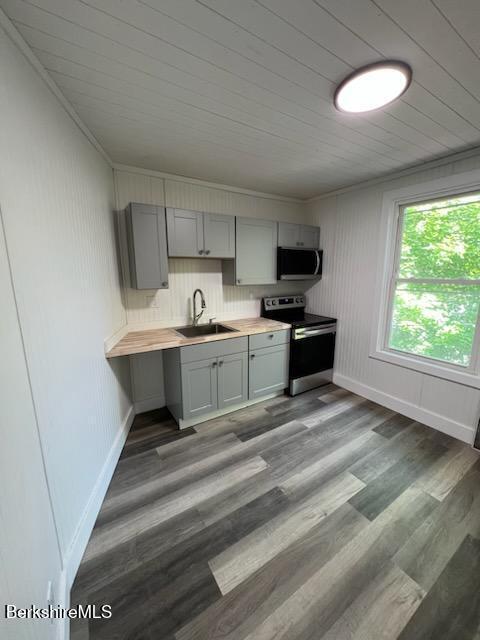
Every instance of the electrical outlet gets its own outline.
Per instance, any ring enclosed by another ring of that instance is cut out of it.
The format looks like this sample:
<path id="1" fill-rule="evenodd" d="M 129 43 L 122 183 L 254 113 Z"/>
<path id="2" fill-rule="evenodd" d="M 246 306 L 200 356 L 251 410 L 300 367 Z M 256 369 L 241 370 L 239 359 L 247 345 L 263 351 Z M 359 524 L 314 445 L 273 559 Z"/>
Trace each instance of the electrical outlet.
<path id="1" fill-rule="evenodd" d="M 54 590 L 53 581 L 49 580 L 47 584 L 47 606 L 55 607 L 56 606 L 55 599 L 55 594 Z M 53 624 L 55 620 L 53 617 L 50 620 L 51 624 Z"/>
<path id="2" fill-rule="evenodd" d="M 153 296 L 146 296 L 146 305 L 151 308 L 155 308 L 157 307 L 157 303 L 156 298 L 153 294 Z"/>
<path id="3" fill-rule="evenodd" d="M 55 606 L 54 605 L 54 595 L 53 582 L 50 580 L 47 585 L 47 605 Z"/>

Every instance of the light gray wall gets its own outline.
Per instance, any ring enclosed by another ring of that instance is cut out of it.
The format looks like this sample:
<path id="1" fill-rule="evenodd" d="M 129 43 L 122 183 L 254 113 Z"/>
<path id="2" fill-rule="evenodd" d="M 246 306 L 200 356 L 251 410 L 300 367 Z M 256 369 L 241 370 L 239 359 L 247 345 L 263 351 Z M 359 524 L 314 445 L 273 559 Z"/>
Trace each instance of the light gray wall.
<path id="1" fill-rule="evenodd" d="M 471 441 L 475 427 L 480 415 L 480 391 L 476 389 L 401 367 L 369 358 L 371 327 L 375 321 L 375 298 L 377 282 L 378 254 L 387 239 L 379 236 L 382 199 L 386 191 L 480 168 L 480 155 L 427 170 L 420 170 L 412 174 L 312 202 L 309 207 L 312 218 L 321 228 L 321 245 L 324 250 L 324 271 L 322 280 L 309 291 L 310 311 L 338 317 L 338 328 L 335 367 L 335 380 L 341 385 L 467 441 Z"/>
<path id="2" fill-rule="evenodd" d="M 34 603 L 40 606 L 47 606 L 47 584 L 51 579 L 57 596 L 61 588 L 61 559 L 44 468 L 37 423 L 33 404 L 7 255 L 4 235 L 0 216 L 0 297 L 2 301 L 0 319 L 0 484 L 2 488 L 0 503 L 0 587 L 1 623 L 0 638 L 7 640 L 46 640 L 54 637 L 56 627 L 48 621 L 3 620 L 5 603 L 26 607 Z"/>
<path id="3" fill-rule="evenodd" d="M 131 411 L 129 367 L 124 359 L 107 362 L 104 356 L 104 340 L 125 324 L 126 314 L 123 305 L 114 229 L 114 198 L 112 169 L 92 145 L 20 50 L 0 28 L 0 85 L 2 89 L 0 155 L 0 197 L 13 281 L 36 413 L 62 558 L 68 581 L 73 578 L 123 441 Z M 31 533 L 18 526 L 16 543 L 21 547 L 28 544 Z M 23 449 L 13 442 L 12 458 L 22 465 Z M 24 429 L 22 422 L 5 425 L 8 430 Z M 41 513 L 36 512 L 37 528 L 44 526 Z M 2 405 L 8 398 L 8 389 L 1 388 Z M 39 555 L 47 552 L 39 545 L 35 551 Z M 18 550 L 14 548 L 7 552 L 13 558 Z"/>

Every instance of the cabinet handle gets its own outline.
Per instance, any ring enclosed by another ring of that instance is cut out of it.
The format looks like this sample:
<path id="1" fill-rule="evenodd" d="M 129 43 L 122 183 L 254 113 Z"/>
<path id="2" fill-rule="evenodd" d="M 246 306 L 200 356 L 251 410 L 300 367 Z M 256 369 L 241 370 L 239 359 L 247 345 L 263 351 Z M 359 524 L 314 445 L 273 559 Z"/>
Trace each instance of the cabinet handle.
<path id="1" fill-rule="evenodd" d="M 210 250 L 205 250 L 205 254 L 208 255 L 210 254 Z"/>
<path id="2" fill-rule="evenodd" d="M 300 242 L 296 242 L 296 246 L 300 246 L 301 243 Z"/>
<path id="3" fill-rule="evenodd" d="M 217 366 L 217 362 L 216 361 L 212 363 L 212 368 L 215 368 Z"/>
<path id="4" fill-rule="evenodd" d="M 218 364 L 219 368 L 220 367 L 223 365 L 223 361 L 219 361 Z"/>
<path id="5" fill-rule="evenodd" d="M 204 251 L 201 249 L 197 252 L 201 255 L 203 255 Z"/>
<path id="6" fill-rule="evenodd" d="M 268 338 L 271 339 L 275 338 L 274 337 L 274 334 L 269 334 Z"/>
<path id="7" fill-rule="evenodd" d="M 250 357 L 252 359 L 256 358 L 255 357 L 255 354 L 251 354 Z"/>
<path id="8" fill-rule="evenodd" d="M 168 286 L 168 282 L 164 281 L 163 283 L 162 281 L 162 287 L 166 287 Z"/>
<path id="9" fill-rule="evenodd" d="M 237 284 L 240 284 L 241 283 L 241 279 L 237 279 Z"/>

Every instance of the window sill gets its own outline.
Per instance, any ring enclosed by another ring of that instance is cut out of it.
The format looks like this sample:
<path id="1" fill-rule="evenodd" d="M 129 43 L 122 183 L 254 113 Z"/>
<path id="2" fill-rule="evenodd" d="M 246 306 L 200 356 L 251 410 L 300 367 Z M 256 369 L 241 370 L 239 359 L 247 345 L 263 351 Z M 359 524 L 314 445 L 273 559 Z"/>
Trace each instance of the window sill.
<path id="1" fill-rule="evenodd" d="M 480 389 L 480 375 L 447 367 L 431 362 L 422 361 L 413 357 L 384 350 L 377 350 L 369 354 L 370 358 L 386 362 L 398 366 L 463 385 L 474 388 Z"/>

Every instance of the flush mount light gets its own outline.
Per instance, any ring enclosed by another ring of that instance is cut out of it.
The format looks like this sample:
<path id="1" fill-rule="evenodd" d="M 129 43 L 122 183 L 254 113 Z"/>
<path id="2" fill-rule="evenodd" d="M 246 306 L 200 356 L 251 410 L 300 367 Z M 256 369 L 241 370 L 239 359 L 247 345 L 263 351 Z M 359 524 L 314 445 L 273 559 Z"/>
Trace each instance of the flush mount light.
<path id="1" fill-rule="evenodd" d="M 342 81 L 336 90 L 334 98 L 335 107 L 341 112 L 358 113 L 372 111 L 388 104 L 403 94 L 410 84 L 412 75 L 411 68 L 405 63 L 397 61 L 382 61 L 361 68 L 355 71 Z"/>

